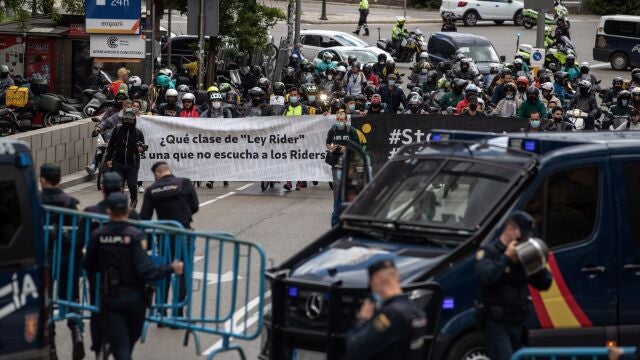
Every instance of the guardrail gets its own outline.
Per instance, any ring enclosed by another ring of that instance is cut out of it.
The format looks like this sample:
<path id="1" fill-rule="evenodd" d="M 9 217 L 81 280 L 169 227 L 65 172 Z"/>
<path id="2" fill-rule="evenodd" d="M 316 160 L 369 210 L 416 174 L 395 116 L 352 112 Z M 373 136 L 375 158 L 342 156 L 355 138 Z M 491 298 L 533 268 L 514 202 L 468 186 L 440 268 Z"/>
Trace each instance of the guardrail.
<path id="1" fill-rule="evenodd" d="M 187 330 L 184 342 L 186 347 L 189 334 L 193 336 L 197 354 L 201 354 L 199 334 L 204 333 L 220 336 L 221 343 L 208 354 L 208 360 L 225 351 L 238 351 L 244 359 L 242 347 L 230 343 L 231 339 L 251 340 L 258 337 L 262 328 L 265 291 L 264 276 L 267 256 L 259 245 L 237 239 L 228 233 L 216 232 L 203 232 L 185 229 L 178 223 L 170 221 L 129 221 L 130 224 L 145 232 L 149 249 L 148 253 L 156 264 L 167 265 L 175 258 L 184 262 L 184 275 L 180 277 L 175 276 L 154 282 L 155 288 L 154 300 L 147 314 L 142 340 L 145 340 L 149 324 L 154 323 Z M 80 212 L 51 206 L 44 206 L 45 245 L 47 249 L 52 282 L 50 310 L 53 322 L 68 319 L 87 319 L 90 313 L 100 313 L 100 274 L 87 274 L 82 265 L 82 255 L 89 242 L 91 231 L 101 226 L 109 220 L 107 216 Z"/>
<path id="2" fill-rule="evenodd" d="M 590 356 L 593 360 L 602 359 L 608 359 L 609 353 L 609 348 L 603 347 L 567 347 L 565 348 L 525 348 L 518 351 L 512 356 L 511 360 L 524 360 L 531 359 L 540 360 L 545 359 L 556 360 L 559 356 L 563 359 L 568 359 L 575 360 L 579 357 L 583 359 Z M 621 349 L 624 354 L 633 354 L 637 348 L 633 347 L 622 347 Z"/>

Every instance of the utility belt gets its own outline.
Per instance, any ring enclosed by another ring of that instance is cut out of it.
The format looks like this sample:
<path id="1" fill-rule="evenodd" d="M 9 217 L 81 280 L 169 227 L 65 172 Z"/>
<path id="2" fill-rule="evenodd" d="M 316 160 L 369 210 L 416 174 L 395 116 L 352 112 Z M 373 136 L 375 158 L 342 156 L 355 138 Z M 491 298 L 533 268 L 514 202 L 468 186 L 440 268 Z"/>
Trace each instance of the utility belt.
<path id="1" fill-rule="evenodd" d="M 481 327 L 483 326 L 486 320 L 491 320 L 510 323 L 523 323 L 529 318 L 529 307 L 525 304 L 520 305 L 508 304 L 493 304 L 475 303 L 476 313 L 476 326 Z"/>

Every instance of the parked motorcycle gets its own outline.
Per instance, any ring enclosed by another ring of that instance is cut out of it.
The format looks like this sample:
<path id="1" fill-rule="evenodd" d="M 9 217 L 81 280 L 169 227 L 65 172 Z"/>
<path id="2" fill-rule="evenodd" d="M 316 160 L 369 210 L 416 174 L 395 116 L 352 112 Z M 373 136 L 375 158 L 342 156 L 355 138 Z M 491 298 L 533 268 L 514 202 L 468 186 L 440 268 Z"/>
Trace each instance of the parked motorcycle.
<path id="1" fill-rule="evenodd" d="M 80 99 L 82 100 L 82 104 L 84 105 L 81 110 L 83 114 L 87 117 L 98 116 L 104 112 L 111 106 L 113 100 L 109 100 L 107 96 L 103 90 L 95 89 L 84 89 L 80 95 Z"/>
<path id="2" fill-rule="evenodd" d="M 565 17 L 565 20 L 568 26 L 570 26 L 570 22 L 566 17 L 568 14 L 568 9 L 562 3 L 556 1 L 554 13 L 545 13 L 545 25 L 557 25 L 557 20 L 561 17 Z M 530 29 L 537 25 L 538 11 L 531 9 L 523 9 L 523 19 L 524 17 L 523 25 L 526 29 Z"/>
<path id="3" fill-rule="evenodd" d="M 579 109 L 573 109 L 566 112 L 566 119 L 561 123 L 566 126 L 568 130 L 575 131 L 581 131 L 585 129 L 585 121 L 589 115 L 585 112 Z"/>
<path id="4" fill-rule="evenodd" d="M 0 137 L 12 135 L 17 132 L 17 117 L 15 113 L 15 109 L 8 107 L 0 108 Z"/>
<path id="5" fill-rule="evenodd" d="M 576 55 L 576 51 L 575 46 L 571 40 L 565 36 L 561 38 L 563 45 L 559 45 L 552 47 L 548 47 L 545 52 L 545 62 L 544 67 L 554 70 L 559 70 L 566 62 L 566 57 L 570 54 Z M 528 64 L 530 64 L 530 59 L 533 47 L 528 44 L 520 44 L 518 48 L 517 54 L 522 56 L 523 60 Z"/>
<path id="6" fill-rule="evenodd" d="M 43 127 L 49 127 L 57 124 L 66 123 L 81 119 L 85 117 L 82 112 L 78 111 L 64 96 L 49 93 L 41 95 L 38 110 L 43 113 Z"/>
<path id="7" fill-rule="evenodd" d="M 424 35 L 419 28 L 406 34 L 404 39 L 402 39 L 399 51 L 396 51 L 392 39 L 378 39 L 377 43 L 377 47 L 390 53 L 396 62 L 410 62 L 414 60 L 414 58 L 417 63 L 420 59 L 420 53 L 427 50 L 427 44 Z"/>

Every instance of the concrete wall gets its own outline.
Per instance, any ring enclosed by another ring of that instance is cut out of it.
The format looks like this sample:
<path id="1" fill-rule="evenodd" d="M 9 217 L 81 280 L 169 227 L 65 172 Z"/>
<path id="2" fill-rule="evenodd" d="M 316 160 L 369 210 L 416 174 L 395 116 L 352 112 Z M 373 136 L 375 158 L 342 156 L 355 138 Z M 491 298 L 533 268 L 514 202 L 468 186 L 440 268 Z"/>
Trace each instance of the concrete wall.
<path id="1" fill-rule="evenodd" d="M 84 119 L 65 124 L 57 125 L 51 127 L 20 133 L 10 136 L 12 138 L 24 141 L 30 145 L 35 170 L 38 172 L 41 165 L 45 163 L 55 163 L 60 166 L 63 176 L 82 171 L 92 158 L 96 147 L 96 138 L 91 137 L 91 133 L 95 126 L 93 122 L 89 119 Z"/>

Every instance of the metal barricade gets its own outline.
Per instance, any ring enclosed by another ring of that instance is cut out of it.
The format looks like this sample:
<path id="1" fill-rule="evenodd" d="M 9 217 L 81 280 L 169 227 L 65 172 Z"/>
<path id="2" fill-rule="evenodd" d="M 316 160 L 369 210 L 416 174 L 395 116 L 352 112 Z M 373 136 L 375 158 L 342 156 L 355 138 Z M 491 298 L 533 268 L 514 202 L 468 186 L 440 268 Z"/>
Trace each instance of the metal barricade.
<path id="1" fill-rule="evenodd" d="M 608 359 L 609 353 L 609 348 L 605 347 L 561 347 L 556 348 L 525 348 L 518 351 L 512 356 L 511 360 L 528 360 L 532 359 L 539 360 L 547 359 L 551 360 L 555 360 L 559 358 L 575 360 L 579 357 L 582 359 L 589 357 L 594 360 L 603 359 Z M 637 348 L 634 347 L 620 347 L 624 354 L 633 354 Z"/>
<path id="2" fill-rule="evenodd" d="M 264 250 L 258 245 L 250 242 L 238 240 L 230 234 L 221 232 L 204 232 L 185 229 L 176 221 L 128 221 L 146 234 L 148 253 L 156 265 L 167 265 L 176 259 L 184 262 L 184 275 L 171 277 L 154 282 L 155 291 L 153 303 L 148 311 L 142 338 L 144 342 L 150 324 L 154 323 L 186 330 L 184 343 L 186 347 L 189 335 L 193 336 L 197 353 L 202 354 L 199 333 L 217 335 L 221 339 L 207 353 L 209 360 L 222 352 L 233 350 L 244 356 L 242 347 L 230 343 L 231 339 L 251 340 L 258 337 L 262 328 L 265 291 L 264 277 L 266 262 Z M 45 240 L 51 273 L 50 310 L 53 322 L 68 319 L 87 319 L 90 312 L 100 312 L 100 274 L 87 274 L 82 265 L 82 257 L 89 243 L 91 231 L 101 226 L 108 221 L 108 216 L 80 212 L 51 206 L 44 206 Z"/>

